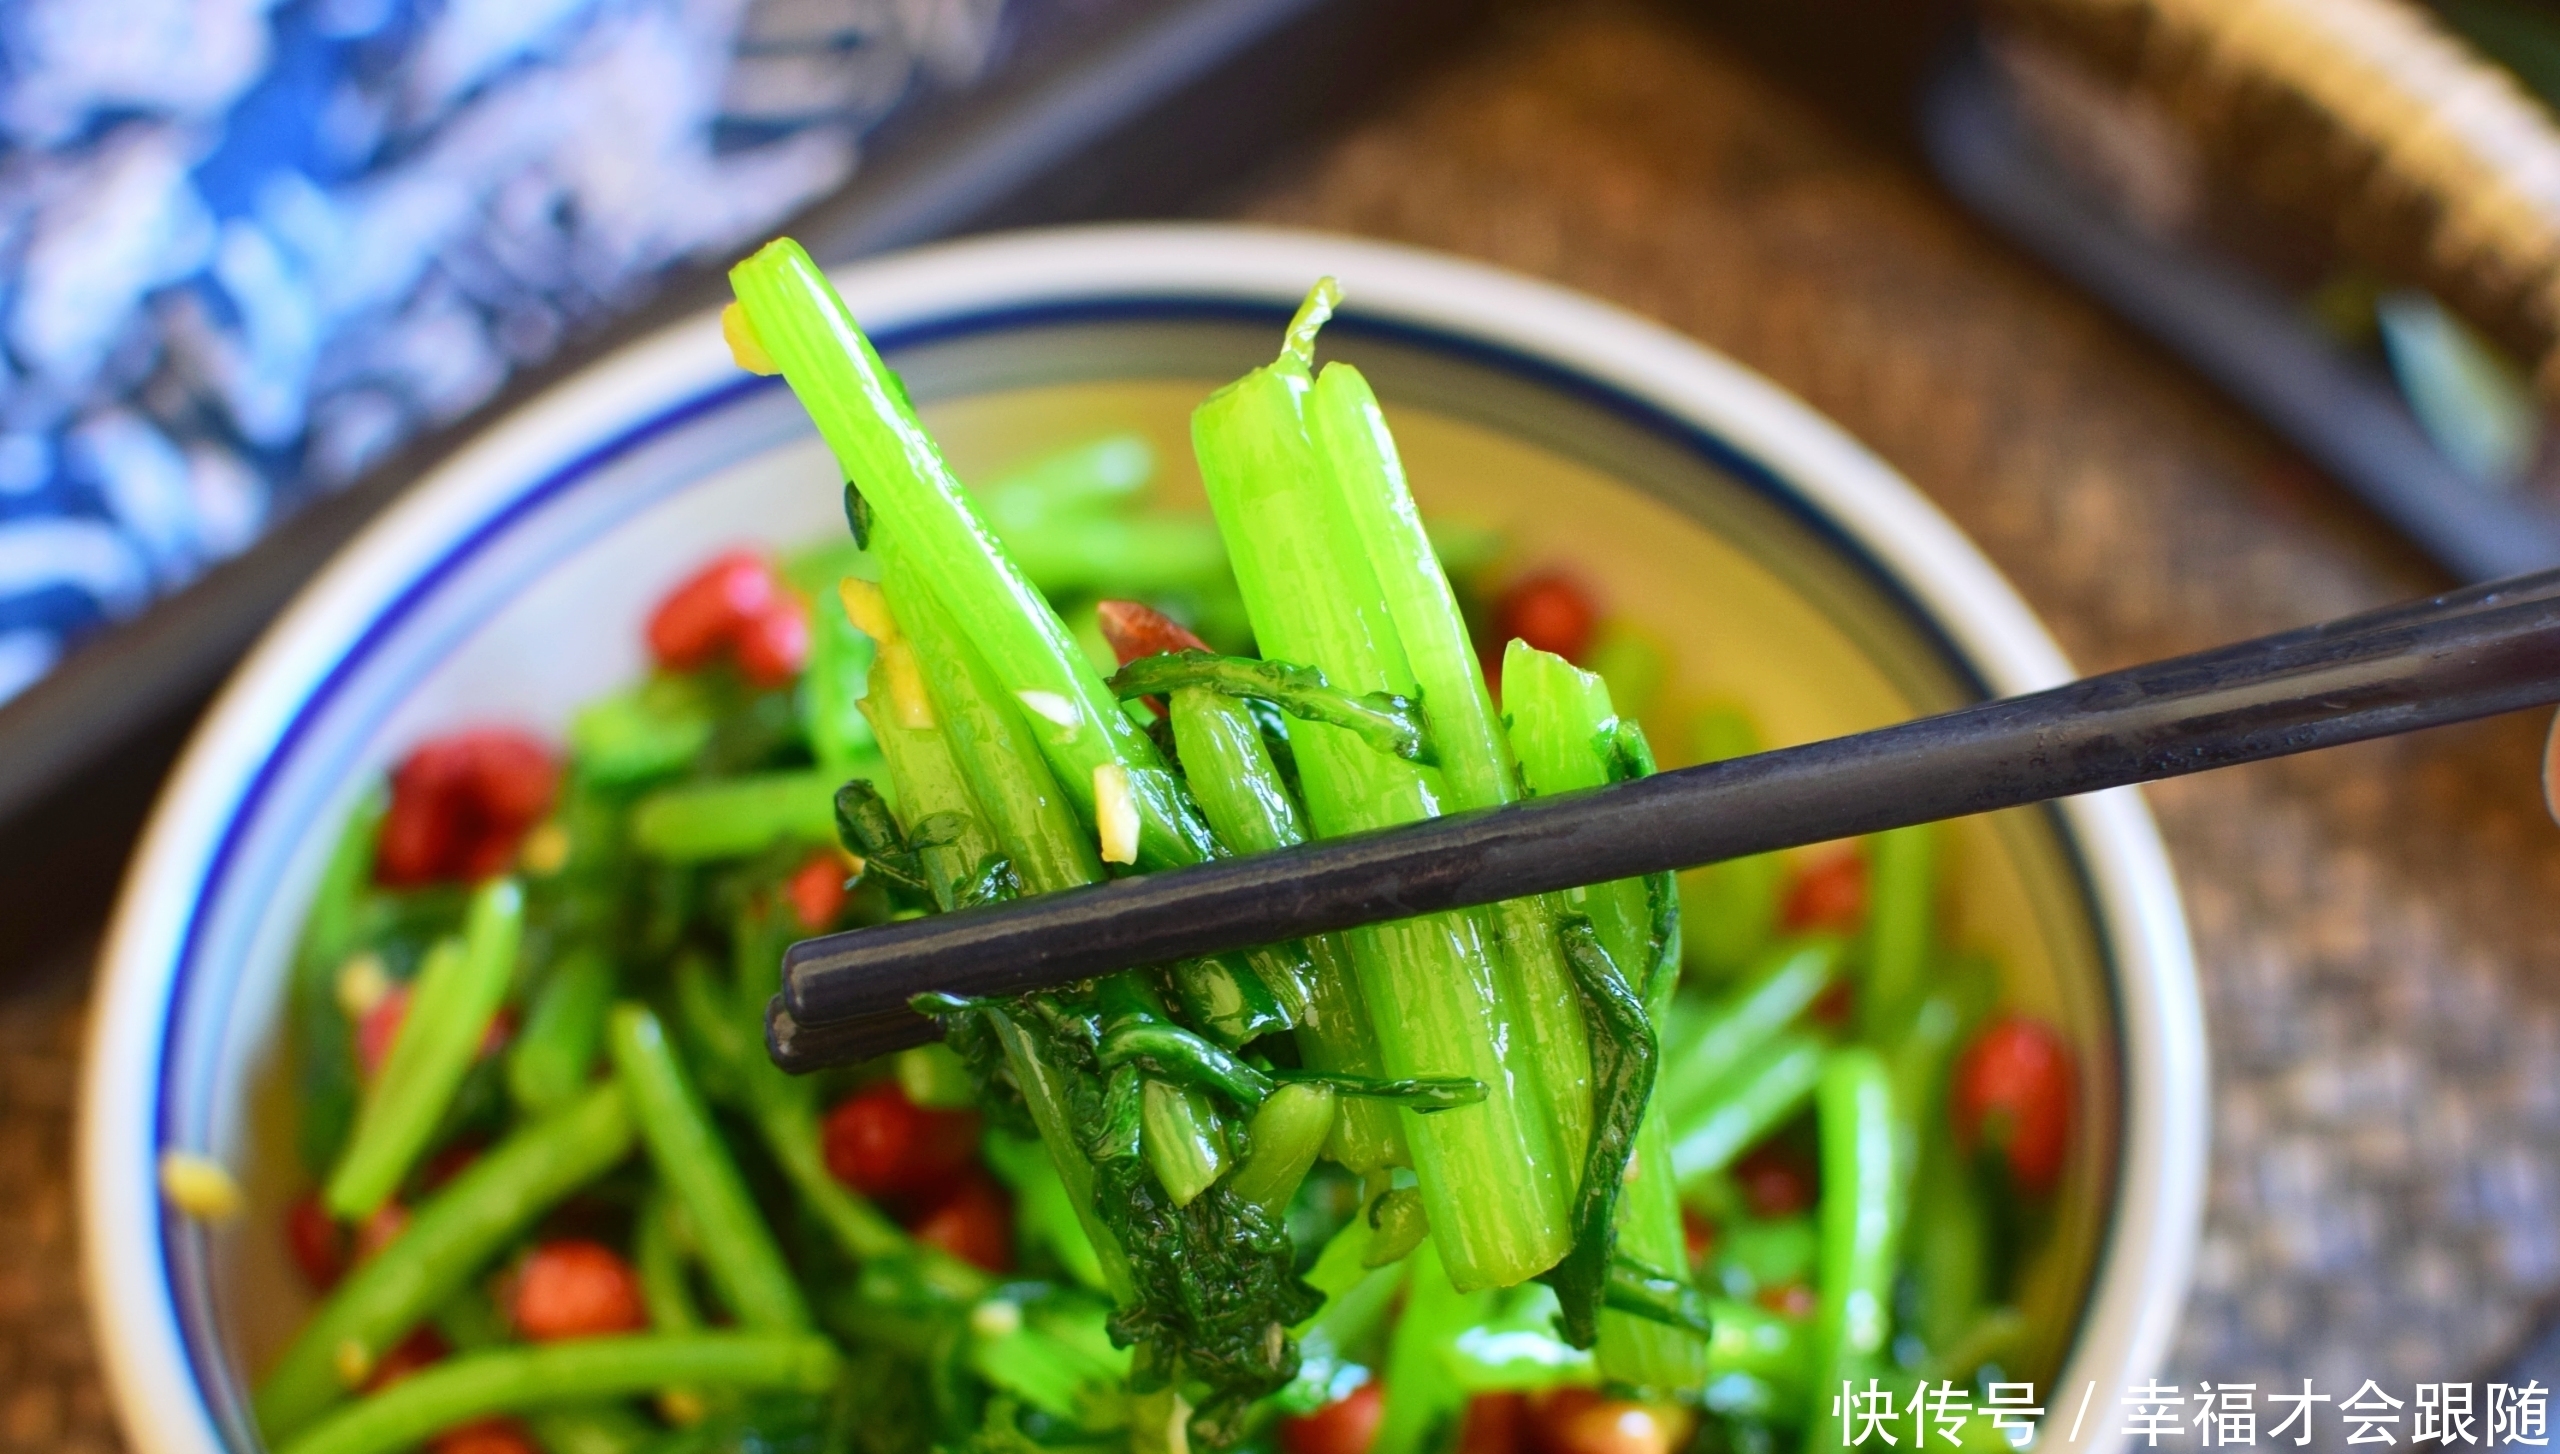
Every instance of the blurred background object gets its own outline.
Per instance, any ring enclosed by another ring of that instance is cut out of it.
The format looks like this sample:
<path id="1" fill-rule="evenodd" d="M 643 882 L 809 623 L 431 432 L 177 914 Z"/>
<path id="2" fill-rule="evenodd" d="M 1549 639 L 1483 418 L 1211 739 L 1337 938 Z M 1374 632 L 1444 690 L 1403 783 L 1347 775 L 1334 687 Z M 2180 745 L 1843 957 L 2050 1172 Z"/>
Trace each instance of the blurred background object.
<path id="1" fill-rule="evenodd" d="M 2440 14 L 2399 0 L 1994 0 L 1980 42 L 1956 47 L 1925 101 L 1927 143 L 1940 176 L 1981 215 L 2052 263 L 2229 390 L 2454 575 L 2479 580 L 2560 561 L 2560 460 L 2546 443 L 2543 401 L 2560 394 L 2560 130 L 2546 105 L 2560 78 L 2560 14 L 2533 0 L 2443 0 Z"/>
<path id="2" fill-rule="evenodd" d="M 249 546 L 272 520 L 362 472 L 421 429 L 460 418 L 598 318 L 635 303 L 668 265 L 724 256 L 846 180 L 864 136 L 914 90 L 967 87 L 1042 0 L 792 0 L 455 0 L 442 6 L 399 0 L 28 0 L 8 11 L 0 205 L 7 365 L 0 410 L 0 700 L 31 686 L 64 651 Z"/>

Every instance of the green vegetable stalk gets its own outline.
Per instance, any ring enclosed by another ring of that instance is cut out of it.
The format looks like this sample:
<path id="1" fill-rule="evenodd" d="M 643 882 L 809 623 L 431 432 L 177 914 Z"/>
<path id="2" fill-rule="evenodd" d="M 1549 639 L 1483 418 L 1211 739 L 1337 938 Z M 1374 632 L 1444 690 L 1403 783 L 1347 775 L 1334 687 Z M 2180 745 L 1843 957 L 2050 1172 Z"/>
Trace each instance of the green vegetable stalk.
<path id="1" fill-rule="evenodd" d="M 281 1454 L 387 1454 L 415 1446 L 435 1433 L 478 1418 L 645 1393 L 679 1378 L 698 1386 L 819 1392 L 832 1386 L 842 1359 L 830 1343 L 815 1335 L 707 1333 L 682 1336 L 612 1336 L 464 1354 L 408 1377 L 281 1445 Z"/>
<path id="2" fill-rule="evenodd" d="M 885 366 L 830 283 L 798 243 L 781 238 L 732 269 L 730 276 L 748 328 L 812 416 L 847 480 L 856 481 L 869 509 L 897 530 L 914 568 L 953 614 L 964 618 L 994 680 L 1010 693 L 1040 692 L 1059 714 L 1037 731 L 1039 746 L 1078 817 L 1091 818 L 1096 767 L 1125 771 L 1139 822 L 1137 865 L 1147 869 L 1201 861 L 1214 852 L 1209 832 L 1142 730 L 1124 714 L 1047 600 L 1009 556 L 942 457 L 894 375 Z"/>
<path id="3" fill-rule="evenodd" d="M 1438 1116 L 1406 1118 L 1406 1132 L 1445 1267 L 1459 1288 L 1509 1285 L 1551 1267 L 1572 1242 L 1566 1215 L 1570 1170 L 1550 1119 L 1544 1066 L 1499 1049 L 1526 1038 L 1505 1013 L 1497 947 L 1474 914 L 1451 913 L 1364 928 L 1347 934 L 1388 1075 L 1473 1077 L 1492 1089 L 1484 1103 Z M 1194 413 L 1194 443 L 1210 501 L 1228 545 L 1257 639 L 1266 657 L 1313 665 L 1342 690 L 1414 696 L 1416 683 L 1362 545 L 1333 500 L 1304 418 L 1313 332 L 1329 305 L 1322 294 L 1310 300 L 1278 360 L 1223 388 Z M 1320 837 L 1426 819 L 1441 811 L 1448 793 L 1440 772 L 1378 751 L 1341 728 L 1307 721 L 1290 734 L 1310 821 Z"/>
<path id="4" fill-rule="evenodd" d="M 1699 1187 L 1741 1154 L 1802 1109 L 1813 1097 L 1826 1055 L 1822 1041 L 1801 1032 L 1783 1032 L 1749 1054 L 1697 1100 L 1672 1127 L 1669 1157 L 1673 1173 L 1684 1190 Z"/>
<path id="5" fill-rule="evenodd" d="M 1663 1031 L 1664 1069 L 1656 1097 L 1673 1124 L 1685 1126 L 1702 1116 L 1718 1087 L 1735 1068 L 1790 1026 L 1831 985 L 1846 948 L 1842 941 L 1828 936 L 1817 936 L 1778 945 L 1743 986 L 1706 1009 L 1692 1009 L 1685 1000 L 1675 1007 Z"/>
<path id="6" fill-rule="evenodd" d="M 1468 1292 L 1457 1289 L 1443 1267 L 1436 1234 L 1419 1244 L 1407 1258 L 1407 1299 L 1392 1336 L 1384 1370 L 1385 1404 L 1370 1454 L 1424 1454 L 1463 1412 L 1469 1392 L 1452 1375 L 1445 1351 L 1466 1328 L 1482 1322 L 1493 1306 L 1493 1292 L 1486 1290 Z"/>
<path id="7" fill-rule="evenodd" d="M 510 1097 L 526 1113 L 538 1115 L 564 1107 L 586 1088 L 601 1051 L 606 1017 L 616 990 L 613 967 L 601 951 L 588 947 L 574 950 L 553 967 L 535 995 L 521 1029 L 507 1050 L 506 1075 Z"/>
<path id="8" fill-rule="evenodd" d="M 254 1401 L 259 1424 L 271 1442 L 288 1440 L 364 1380 L 378 1359 L 539 1219 L 556 1202 L 621 1161 L 632 1148 L 635 1133 L 628 1102 L 619 1084 L 606 1084 L 589 1091 L 569 1108 L 517 1130 L 419 1206 L 406 1229 L 391 1245 L 350 1272 L 306 1323 L 261 1383 Z"/>
<path id="9" fill-rule="evenodd" d="M 360 944 L 363 908 L 369 894 L 381 820 L 388 802 L 378 789 L 362 798 L 349 814 L 323 868 L 296 953 L 291 980 L 292 1039 L 301 1112 L 300 1149 L 307 1168 L 322 1174 L 337 1161 L 354 1120 L 360 1093 L 356 1080 L 352 1028 L 337 999 L 337 978 Z"/>
<path id="10" fill-rule="evenodd" d="M 1622 881 L 1579 889 L 1560 897 L 1604 956 L 1582 954 L 1569 931 L 1565 952 L 1598 968 L 1611 966 L 1651 990 L 1649 1007 L 1624 985 L 1585 982 L 1583 1001 L 1601 1016 L 1590 1037 L 1595 1129 L 1579 1199 L 1592 1216 L 1614 1216 L 1614 1222 L 1584 1226 L 1570 1277 L 1559 1286 L 1569 1334 L 1604 1290 L 1613 1260 L 1631 1261 L 1649 1278 L 1684 1284 L 1687 1256 L 1674 1177 L 1669 1124 L 1654 1090 L 1654 1028 L 1668 1002 L 1677 958 L 1677 900 L 1659 879 Z M 1602 679 L 1516 640 L 1505 651 L 1504 677 L 1509 733 L 1527 790 L 1542 795 L 1579 791 L 1650 771 L 1651 761 L 1633 727 L 1618 720 Z M 1706 1345 L 1694 1333 L 1620 1311 L 1597 1318 L 1599 1367 L 1612 1378 L 1660 1388 L 1692 1387 L 1702 1374 Z M 1633 1130 L 1632 1143 L 1607 1141 Z"/>
<path id="11" fill-rule="evenodd" d="M 848 620 L 840 600 L 839 585 L 853 562 L 810 562 L 804 587 L 809 595 L 810 639 L 798 698 L 803 728 L 821 772 L 836 782 L 878 772 L 881 766 L 875 733 L 858 705 L 866 692 L 874 653 L 872 642 Z"/>
<path id="12" fill-rule="evenodd" d="M 1429 716 L 1431 736 L 1452 812 L 1488 808 L 1515 801 L 1522 793 L 1512 740 L 1495 714 L 1479 658 L 1451 585 L 1412 496 L 1384 413 L 1363 374 L 1346 362 L 1325 366 L 1305 399 L 1307 423 L 1335 503 L 1363 547 Z M 1588 1034 L 1572 975 L 1556 939 L 1559 905 L 1541 898 L 1501 903 L 1484 911 L 1502 947 L 1506 1015 L 1526 1027 L 1529 1056 L 1543 1068 L 1557 1144 L 1569 1163 L 1580 1162 L 1591 1129 Z"/>
<path id="13" fill-rule="evenodd" d="M 912 553 L 903 548 L 903 528 L 882 527 L 874 537 L 884 561 L 884 588 L 891 610 L 907 634 L 933 704 L 935 718 L 996 841 L 1027 893 L 1046 893 L 1101 882 L 1105 876 L 1097 842 L 1046 761 L 1024 707 L 1002 688 L 979 658 L 971 640 L 918 573 Z"/>
<path id="14" fill-rule="evenodd" d="M 1891 1324 L 1891 1291 L 1900 1232 L 1893 1099 L 1887 1066 L 1871 1049 L 1851 1048 L 1834 1052 L 1822 1069 L 1816 1100 L 1821 1142 L 1821 1167 L 1819 1302 L 1809 1363 L 1812 1380 L 1808 1448 L 1818 1451 L 1838 1449 L 1840 1420 L 1830 1415 L 1830 1403 L 1846 1380 L 1858 1386 L 1879 1370 Z"/>
<path id="15" fill-rule="evenodd" d="M 1758 960 L 1777 925 L 1784 865 L 1780 854 L 1760 854 L 1684 871 L 1679 877 L 1686 931 L 1683 937 L 1689 962 L 1713 980 L 1741 972 Z M 1750 716 L 1738 706 L 1717 703 L 1698 711 L 1689 726 L 1691 757 L 1702 764 L 1757 754 L 1764 745 Z"/>
<path id="16" fill-rule="evenodd" d="M 914 577 L 914 559 L 894 532 L 881 529 L 886 605 L 910 653 L 944 752 L 982 815 L 995 853 L 1003 855 L 1024 890 L 1040 894 L 1102 881 L 1104 874 L 1096 840 L 1085 829 L 1043 756 L 1020 707 L 1002 699 L 986 668 L 931 590 Z M 1126 1260 L 1118 1239 L 1093 1208 L 1094 1170 L 1073 1122 L 1070 1068 L 1056 1062 L 1056 1052 L 1002 1012 L 990 1016 L 1018 1084 L 1030 1102 L 1035 1125 L 1065 1181 L 1114 1291 L 1127 1288 Z"/>
<path id="17" fill-rule="evenodd" d="M 618 1401 L 549 1404 L 526 1410 L 524 1421 L 546 1454 L 636 1454 L 660 1436 L 658 1428 Z M 457 1352 L 485 1352 L 507 1342 L 508 1330 L 487 1297 L 469 1291 L 448 1301 L 433 1320 L 437 1330 Z"/>
<path id="18" fill-rule="evenodd" d="M 1224 1126 L 1204 1092 L 1164 1080 L 1150 1078 L 1143 1081 L 1142 1120 L 1144 1151 L 1149 1165 L 1177 1208 L 1187 1207 L 1227 1170 L 1232 1158 Z"/>
<path id="19" fill-rule="evenodd" d="M 703 1062 L 706 1087 L 717 1078 L 721 1100 L 746 1114 L 796 1197 L 845 1254 L 858 1262 L 895 1261 L 916 1269 L 921 1284 L 959 1302 L 983 1295 L 991 1280 L 979 1269 L 938 1248 L 919 1244 L 869 1201 L 840 1183 L 825 1165 L 814 1081 L 785 1073 L 771 1063 L 761 1039 L 762 998 L 745 989 L 751 975 L 778 959 L 785 938 L 761 915 L 744 915 L 733 938 L 739 973 L 737 988 L 722 984 L 700 961 L 681 961 L 675 971 L 676 997 L 685 1027 Z"/>
<path id="20" fill-rule="evenodd" d="M 1336 1097 L 1331 1087 L 1319 1084 L 1286 1084 L 1278 1087 L 1257 1111 L 1249 1126 L 1249 1150 L 1236 1172 L 1233 1187 L 1237 1195 L 1275 1216 L 1282 1214 L 1327 1141 L 1336 1120 Z"/>
<path id="21" fill-rule="evenodd" d="M 1938 827 L 1929 823 L 1878 833 L 1871 841 L 1871 897 L 1865 941 L 1865 980 L 1860 997 L 1861 1034 L 1871 1042 L 1884 1043 L 1902 1035 L 1927 988 L 1932 937 Z"/>
<path id="22" fill-rule="evenodd" d="M 1307 840 L 1305 817 L 1281 776 L 1251 710 L 1239 699 L 1195 687 L 1174 690 L 1168 704 L 1174 738 L 1193 791 L 1218 838 L 1235 853 L 1259 853 L 1294 846 Z M 1384 1072 L 1376 1035 L 1356 984 L 1349 945 L 1343 936 L 1328 934 L 1305 941 L 1313 970 L 1305 979 L 1303 1000 L 1295 1009 L 1298 1048 L 1307 1065 L 1318 1070 L 1381 1078 Z M 1327 1154 L 1362 1175 L 1410 1159 L 1394 1108 L 1369 1099 L 1342 1102 Z"/>
<path id="23" fill-rule="evenodd" d="M 368 1088 L 347 1147 L 323 1192 L 324 1206 L 339 1219 L 360 1220 L 382 1207 L 423 1152 L 479 1050 L 504 997 L 513 971 L 522 930 L 523 896 L 513 879 L 495 879 L 473 893 L 461 939 L 443 941 L 431 950 L 412 987 L 409 1003 L 372 1086 Z"/>
<path id="24" fill-rule="evenodd" d="M 779 842 L 821 845 L 833 840 L 832 793 L 844 776 L 821 770 L 774 772 L 687 783 L 662 788 L 639 803 L 629 819 L 632 842 L 644 854 L 671 862 L 690 863 L 749 855 Z"/>
<path id="25" fill-rule="evenodd" d="M 866 842 L 860 825 L 847 819 L 845 794 L 839 789 L 836 812 L 839 836 L 847 850 L 875 859 L 898 856 L 940 910 L 955 908 L 964 889 L 998 850 L 950 743 L 945 738 L 911 646 L 880 590 L 864 582 L 845 582 L 842 597 L 857 626 L 875 642 L 879 665 L 862 705 L 884 758 L 898 817 L 885 823 L 869 823 L 880 839 Z M 887 830 L 905 824 L 895 844 L 887 843 Z M 902 871 L 900 865 L 883 862 L 869 871 Z"/>
<path id="26" fill-rule="evenodd" d="M 797 1332 L 813 1326 L 808 1306 L 703 1104 L 655 1015 L 641 1005 L 626 1003 L 614 1008 L 608 1030 L 613 1064 L 628 1090 L 641 1136 L 660 1175 L 684 1209 L 715 1287 L 743 1327 L 772 1332 Z"/>

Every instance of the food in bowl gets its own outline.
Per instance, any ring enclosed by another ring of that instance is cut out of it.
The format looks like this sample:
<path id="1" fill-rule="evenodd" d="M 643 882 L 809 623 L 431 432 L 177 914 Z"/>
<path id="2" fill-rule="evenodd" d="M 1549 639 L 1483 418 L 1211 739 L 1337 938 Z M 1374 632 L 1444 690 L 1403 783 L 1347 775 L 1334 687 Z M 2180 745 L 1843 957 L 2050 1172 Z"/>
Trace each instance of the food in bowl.
<path id="1" fill-rule="evenodd" d="M 1831 1397 L 1929 1376 L 1984 1407 L 1953 1425 L 1970 1440 L 2025 1428 L 2026 1338 L 2004 1295 L 2055 1189 L 2070 1137 L 2071 1060 L 2051 1029 L 1998 1008 L 1988 967 L 1938 942 L 1928 829 L 1781 862 L 1768 859 L 1138 972 L 1012 1003 L 936 1002 L 946 1041 L 839 1074 L 794 1081 L 762 1058 L 760 1019 L 782 943 L 809 932 L 952 908 L 1650 771 L 1649 742 L 1612 693 L 1651 694 L 1641 630 L 1607 631 L 1571 579 L 1535 574 L 1488 593 L 1457 589 L 1410 501 L 1381 412 L 1351 365 L 1311 366 L 1321 289 L 1274 362 L 1209 399 L 1194 425 L 1217 527 L 1125 510 L 1144 450 L 1111 438 L 1022 470 L 973 508 L 822 276 L 785 245 L 744 265 L 731 338 L 750 365 L 780 364 L 846 465 L 854 539 L 782 560 L 725 552 L 674 584 L 648 626 L 655 673 L 582 711 L 562 744 L 489 728 L 419 744 L 344 832 L 305 928 L 293 992 L 303 1145 L 314 1189 L 281 1231 L 326 1297 L 259 1384 L 257 1415 L 280 1449 L 619 1447 L 1277 1444 L 1295 1454 L 1833 1443 L 1864 1405 Z M 1683 758 L 1749 750 L 1749 714 L 1729 704 L 1684 715 Z M 1470 615 L 1511 638 L 1492 664 L 1477 655 Z"/>

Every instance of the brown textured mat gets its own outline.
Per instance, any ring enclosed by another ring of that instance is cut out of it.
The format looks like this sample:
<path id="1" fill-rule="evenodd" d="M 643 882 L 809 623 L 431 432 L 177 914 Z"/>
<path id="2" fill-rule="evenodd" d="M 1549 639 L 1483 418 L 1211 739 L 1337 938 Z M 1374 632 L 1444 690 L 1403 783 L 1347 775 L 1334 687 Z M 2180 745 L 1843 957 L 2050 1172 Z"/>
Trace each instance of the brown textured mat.
<path id="1" fill-rule="evenodd" d="M 1578 287 L 1659 318 L 1765 373 L 1830 414 L 1912 478 L 1991 553 L 2084 669 L 2100 669 L 2298 623 L 2427 589 L 2429 577 L 2222 404 L 2068 292 L 1987 240 L 1904 168 L 1858 149 L 1682 25 L 1628 4 L 1577 4 L 1530 13 L 1390 110 L 1244 195 L 1239 216 L 1371 234 L 1466 253 Z M 2560 834 L 2540 815 L 2533 783 L 2540 724 L 2506 721 L 2171 784 L 2152 793 L 2190 900 L 2214 1038 L 2216 1149 L 2207 1242 L 2169 1379 L 2400 1383 L 2470 1376 L 2519 1332 L 2528 1308 L 2560 1284 L 2560 913 Z M 109 1447 L 114 1441 L 79 1314 L 67 1182 L 76 998 L 40 993 L 0 1004 L 0 1451 Z"/>

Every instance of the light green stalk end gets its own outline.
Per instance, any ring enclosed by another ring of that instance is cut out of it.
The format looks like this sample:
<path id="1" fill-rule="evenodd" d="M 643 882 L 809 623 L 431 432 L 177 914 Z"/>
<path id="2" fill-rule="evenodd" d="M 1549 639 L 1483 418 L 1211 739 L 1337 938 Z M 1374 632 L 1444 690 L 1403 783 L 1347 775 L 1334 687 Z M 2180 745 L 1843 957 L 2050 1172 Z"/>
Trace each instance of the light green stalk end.
<path id="1" fill-rule="evenodd" d="M 1201 861 L 1214 851 L 1207 829 L 1139 726 L 1124 713 L 1045 598 L 1004 549 L 921 423 L 903 387 L 877 354 L 824 274 L 795 241 L 779 238 L 731 270 L 731 281 L 753 332 L 815 422 L 847 480 L 856 481 L 878 519 L 898 530 L 918 569 L 956 619 L 964 621 L 995 677 L 1009 693 L 1042 692 L 1060 701 L 1069 723 L 1040 733 L 1040 746 L 1079 817 L 1091 818 L 1094 768 L 1112 762 L 1128 771 L 1140 818 L 1139 867 L 1153 869 Z"/>
<path id="2" fill-rule="evenodd" d="M 1186 1207 L 1222 1175 L 1232 1161 L 1227 1135 L 1214 1107 L 1204 1092 L 1150 1078 L 1143 1084 L 1141 1121 L 1143 1151 L 1148 1163 L 1176 1207 Z"/>
<path id="3" fill-rule="evenodd" d="M 1330 1135 L 1336 1116 L 1336 1097 L 1330 1088 L 1321 1084 L 1283 1084 L 1256 1112 L 1248 1128 L 1250 1149 L 1232 1184 L 1237 1195 L 1276 1217 L 1281 1215 Z"/>
<path id="4" fill-rule="evenodd" d="M 1285 362 L 1292 361 L 1302 369 L 1312 370 L 1316 337 L 1341 303 L 1342 293 L 1337 280 L 1329 275 L 1319 279 L 1306 296 L 1286 329 L 1280 359 Z"/>

